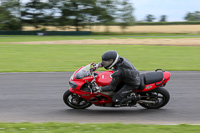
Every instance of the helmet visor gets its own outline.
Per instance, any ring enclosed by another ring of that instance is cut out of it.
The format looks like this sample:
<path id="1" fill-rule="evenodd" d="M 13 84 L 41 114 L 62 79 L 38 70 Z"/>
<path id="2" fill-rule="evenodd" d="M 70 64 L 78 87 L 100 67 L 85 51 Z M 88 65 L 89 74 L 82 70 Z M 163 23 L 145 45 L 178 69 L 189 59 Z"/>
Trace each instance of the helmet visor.
<path id="1" fill-rule="evenodd" d="M 103 67 L 109 67 L 113 62 L 112 58 L 111 60 L 106 61 L 102 61 Z"/>

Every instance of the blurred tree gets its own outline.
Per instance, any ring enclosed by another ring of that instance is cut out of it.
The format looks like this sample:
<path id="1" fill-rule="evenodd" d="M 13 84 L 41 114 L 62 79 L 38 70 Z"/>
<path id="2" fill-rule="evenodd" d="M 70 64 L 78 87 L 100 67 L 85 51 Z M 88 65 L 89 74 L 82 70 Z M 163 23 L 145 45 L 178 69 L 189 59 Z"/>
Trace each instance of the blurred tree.
<path id="1" fill-rule="evenodd" d="M 108 24 L 112 23 L 117 16 L 116 15 L 117 9 L 116 5 L 117 7 L 117 2 L 114 0 L 115 1 L 111 0 L 97 0 L 97 6 L 95 7 L 98 7 L 98 11 L 96 10 L 93 11 L 97 13 L 95 14 L 98 15 L 98 22 L 106 24 Z"/>
<path id="2" fill-rule="evenodd" d="M 44 25 L 48 20 L 48 16 L 46 16 L 45 11 L 49 9 L 49 5 L 47 3 L 43 2 L 40 1 L 42 0 L 31 0 L 31 2 L 26 3 L 24 7 L 21 12 L 21 18 L 22 22 L 27 24 L 29 25 L 33 25 L 36 29 L 39 28 L 39 25 Z"/>
<path id="3" fill-rule="evenodd" d="M 17 16 L 19 4 L 17 0 L 13 0 L 7 1 L 3 0 L 1 1 L 0 10 L 0 30 L 21 30 L 20 21 L 19 16 Z"/>
<path id="4" fill-rule="evenodd" d="M 122 0 L 117 2 L 119 2 L 118 6 L 119 4 L 120 6 L 119 12 L 118 16 L 119 14 L 118 18 L 120 22 L 121 27 L 123 30 L 128 26 L 134 23 L 135 19 L 133 15 L 134 8 L 132 7 L 131 3 L 128 2 L 128 0 Z"/>
<path id="5" fill-rule="evenodd" d="M 50 25 L 59 27 L 63 27 L 67 25 L 71 28 L 75 27 L 75 30 L 78 31 L 83 27 L 88 25 L 95 24 L 99 23 L 104 25 L 108 25 L 120 20 L 123 29 L 128 25 L 133 22 L 134 18 L 132 15 L 133 9 L 130 3 L 126 0 L 69 0 L 30 0 L 29 2 L 23 3 L 19 0 L 1 0 L 1 5 L 6 8 L 2 8 L 6 13 L 1 12 L 4 16 L 4 20 L 5 18 L 5 13 L 10 15 L 13 17 L 6 17 L 7 18 L 17 21 L 16 22 L 20 30 L 24 24 L 33 26 L 38 29 L 40 25 Z M 3 18 L 3 16 L 0 17 Z"/>
<path id="6" fill-rule="evenodd" d="M 20 17 L 21 7 L 22 6 L 20 0 L 3 0 L 2 2 L 2 6 L 6 7 L 8 11 L 9 10 L 11 13 L 11 14 L 19 18 Z"/>
<path id="7" fill-rule="evenodd" d="M 149 22 L 153 22 L 154 19 L 155 21 L 155 17 L 153 15 L 149 14 L 146 16 L 146 21 Z"/>
<path id="8" fill-rule="evenodd" d="M 190 21 L 200 21 L 200 11 L 195 11 L 197 12 L 191 13 L 190 12 L 186 14 L 185 19 L 185 20 Z"/>
<path id="9" fill-rule="evenodd" d="M 97 17 L 97 21 L 95 21 L 93 22 L 100 23 L 107 26 L 106 29 L 107 32 L 109 32 L 109 28 L 108 25 L 112 24 L 117 18 L 118 17 L 117 14 L 118 9 L 117 8 L 117 1 L 115 0 L 97 0 L 96 5 L 97 8 L 98 6 L 98 10 L 94 10 L 95 14 Z"/>
<path id="10" fill-rule="evenodd" d="M 59 19 L 57 19 L 61 21 L 59 21 L 62 26 L 67 24 L 75 27 L 76 31 L 79 31 L 81 27 L 84 27 L 93 16 L 93 14 L 92 10 L 94 10 L 95 1 L 93 0 L 70 0 L 68 1 L 63 2 L 63 4 L 60 8 L 61 12 L 61 15 Z"/>
<path id="11" fill-rule="evenodd" d="M 49 4 L 52 5 L 53 5 L 53 7 L 60 16 L 55 19 L 59 22 L 57 24 L 61 26 L 69 25 L 75 27 L 76 31 L 79 31 L 81 27 L 84 27 L 89 24 L 99 23 L 103 23 L 106 24 L 111 23 L 114 19 L 113 15 L 116 10 L 115 9 L 114 0 L 49 0 Z"/>
<path id="12" fill-rule="evenodd" d="M 167 15 L 166 17 L 166 15 L 162 15 L 160 21 L 161 22 L 166 22 Z"/>

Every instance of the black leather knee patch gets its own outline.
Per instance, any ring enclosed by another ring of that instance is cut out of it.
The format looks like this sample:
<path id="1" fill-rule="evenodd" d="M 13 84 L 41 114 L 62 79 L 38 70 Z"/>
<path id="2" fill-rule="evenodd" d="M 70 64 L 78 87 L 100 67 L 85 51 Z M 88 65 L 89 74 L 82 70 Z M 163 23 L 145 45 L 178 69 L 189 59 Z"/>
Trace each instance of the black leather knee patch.
<path id="1" fill-rule="evenodd" d="M 117 93 L 113 96 L 112 100 L 113 102 L 117 102 L 121 101 L 123 97 L 119 96 L 121 95 Z"/>

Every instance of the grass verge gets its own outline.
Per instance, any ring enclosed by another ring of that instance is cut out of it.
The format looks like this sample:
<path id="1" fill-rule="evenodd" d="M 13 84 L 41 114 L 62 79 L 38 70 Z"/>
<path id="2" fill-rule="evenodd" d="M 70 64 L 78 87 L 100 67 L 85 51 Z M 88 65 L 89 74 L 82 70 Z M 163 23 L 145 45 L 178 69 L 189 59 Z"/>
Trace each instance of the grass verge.
<path id="1" fill-rule="evenodd" d="M 87 124 L 67 123 L 0 123 L 0 132 L 13 133 L 32 133 L 32 132 L 36 133 L 40 132 L 57 133 L 134 133 L 132 132 L 141 133 L 159 133 L 157 132 L 166 133 L 199 133 L 200 129 L 200 125 L 188 125 L 184 124 L 178 125 L 151 125 L 131 124 L 109 123 L 108 125 L 107 123 L 101 124 Z"/>
<path id="2" fill-rule="evenodd" d="M 153 34 L 108 34 L 96 35 L 78 36 L 43 36 L 21 35 L 0 35 L 0 43 L 7 42 L 22 42 L 39 41 L 49 41 L 66 40 L 76 40 L 93 39 L 97 39 L 95 40 L 102 39 L 110 39 L 114 38 L 121 39 L 139 39 L 152 38 L 156 39 L 165 38 L 171 39 L 170 38 L 176 39 L 177 38 L 199 38 L 200 36 L 199 34 L 165 34 L 151 33 Z"/>
<path id="3" fill-rule="evenodd" d="M 116 50 L 122 56 L 126 58 L 132 62 L 140 71 L 150 70 L 154 70 L 160 68 L 167 70 L 184 71 L 200 71 L 200 47 L 191 47 L 169 46 L 153 46 L 131 45 L 10 45 L 0 44 L 0 72 L 48 72 L 69 71 L 73 71 L 80 67 L 93 62 L 97 63 L 101 61 L 101 56 L 105 51 L 110 50 Z"/>

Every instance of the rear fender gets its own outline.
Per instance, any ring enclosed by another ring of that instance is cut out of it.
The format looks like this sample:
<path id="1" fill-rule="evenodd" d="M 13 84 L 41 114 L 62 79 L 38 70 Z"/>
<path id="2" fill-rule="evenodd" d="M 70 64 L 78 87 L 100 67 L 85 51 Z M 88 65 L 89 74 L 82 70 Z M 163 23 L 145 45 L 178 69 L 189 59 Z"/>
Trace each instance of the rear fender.
<path id="1" fill-rule="evenodd" d="M 163 79 L 164 77 L 167 83 L 170 79 L 171 75 L 171 73 L 169 72 L 163 72 Z"/>

